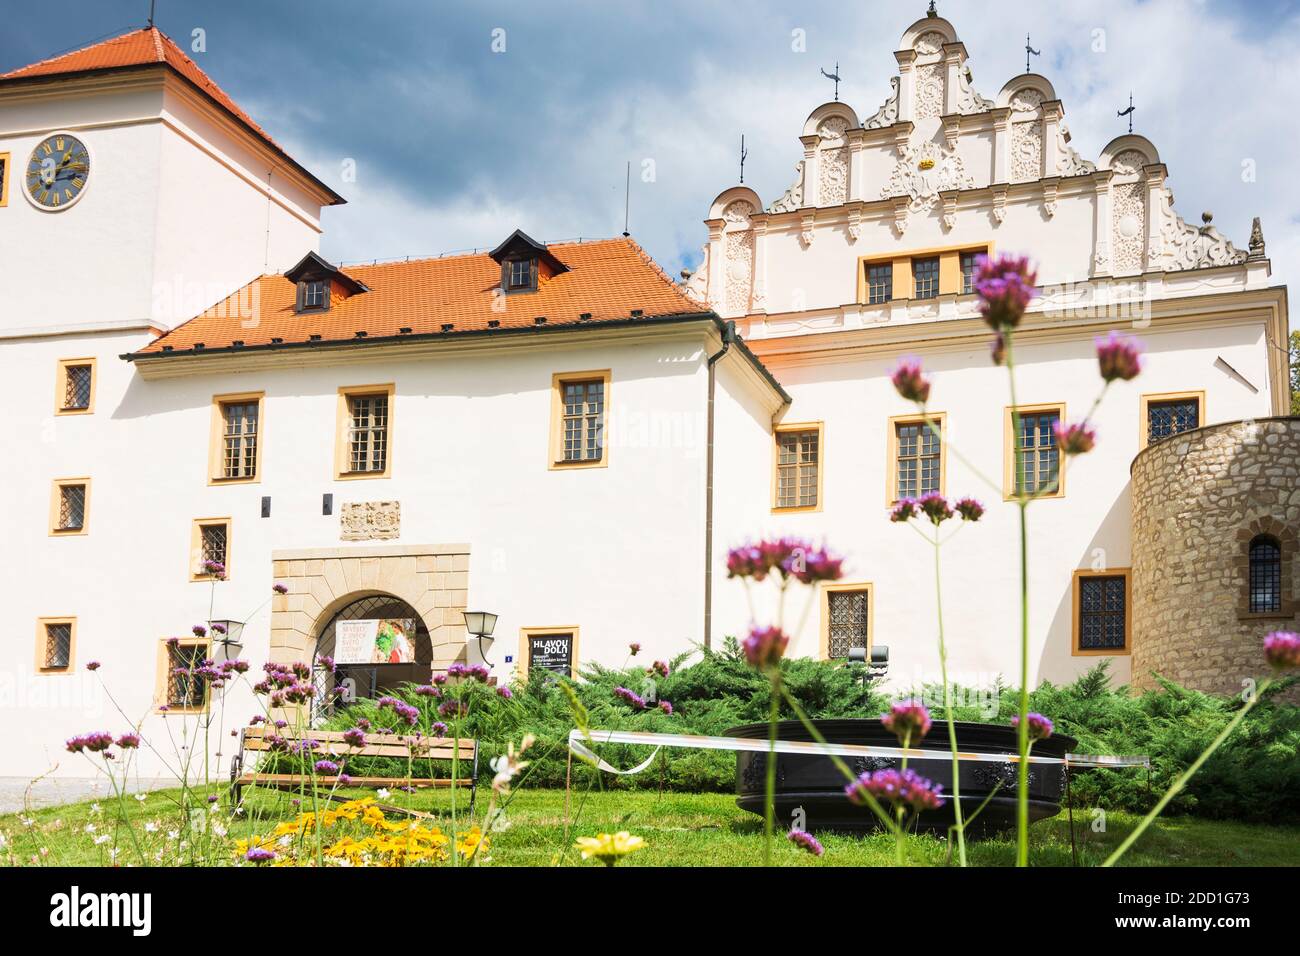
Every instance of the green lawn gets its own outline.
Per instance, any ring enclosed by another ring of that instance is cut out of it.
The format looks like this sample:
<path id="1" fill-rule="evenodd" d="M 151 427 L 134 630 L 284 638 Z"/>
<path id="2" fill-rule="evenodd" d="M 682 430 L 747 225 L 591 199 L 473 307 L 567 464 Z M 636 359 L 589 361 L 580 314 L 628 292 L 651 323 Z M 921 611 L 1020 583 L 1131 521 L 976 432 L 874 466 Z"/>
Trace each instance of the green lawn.
<path id="1" fill-rule="evenodd" d="M 564 791 L 520 789 L 507 810 L 508 826 L 492 834 L 488 861 L 493 865 L 539 866 L 582 863 L 571 847 L 574 837 L 625 829 L 646 839 L 648 847 L 628 857 L 624 865 L 749 866 L 763 863 L 762 820 L 737 808 L 730 795 L 575 790 L 572 799 L 572 823 L 565 837 Z M 135 841 L 123 830 L 115 831 L 116 803 L 112 799 L 80 804 L 40 810 L 28 818 L 23 814 L 0 816 L 0 861 L 8 865 L 30 865 L 33 856 L 46 865 L 97 865 L 109 862 L 108 849 L 118 842 L 120 864 L 156 859 L 161 850 L 164 862 L 178 859 L 166 832 L 177 825 L 179 790 L 150 793 L 144 801 L 126 798 L 127 813 L 134 822 Z M 1125 858 L 1124 865 L 1271 866 L 1300 864 L 1300 828 L 1241 824 L 1180 817 L 1157 822 Z M 822 835 L 826 856 L 816 859 L 780 839 L 773 856 L 779 865 L 828 866 L 886 866 L 894 863 L 894 842 L 888 835 L 861 837 Z M 220 863 L 234 862 L 230 841 L 251 831 L 266 835 L 276 823 L 297 813 L 288 796 L 258 791 L 245 800 L 251 815 L 260 819 L 231 819 L 226 808 L 204 816 L 228 832 L 215 840 L 209 859 Z M 1065 815 L 1034 825 L 1031 863 L 1042 866 L 1068 866 L 1072 860 Z M 1110 814 L 1106 833 L 1093 833 L 1082 818 L 1075 820 L 1082 863 L 1096 865 L 1134 825 L 1134 816 Z M 970 863 L 1005 867 L 1014 861 L 1014 841 L 1005 837 L 971 843 Z M 442 829 L 449 830 L 449 794 L 425 792 L 410 796 L 394 792 L 386 802 L 439 812 Z M 909 837 L 907 849 L 910 861 L 922 865 L 944 865 L 949 856 L 945 842 L 931 837 Z M 107 834 L 109 839 L 96 846 L 95 839 Z"/>

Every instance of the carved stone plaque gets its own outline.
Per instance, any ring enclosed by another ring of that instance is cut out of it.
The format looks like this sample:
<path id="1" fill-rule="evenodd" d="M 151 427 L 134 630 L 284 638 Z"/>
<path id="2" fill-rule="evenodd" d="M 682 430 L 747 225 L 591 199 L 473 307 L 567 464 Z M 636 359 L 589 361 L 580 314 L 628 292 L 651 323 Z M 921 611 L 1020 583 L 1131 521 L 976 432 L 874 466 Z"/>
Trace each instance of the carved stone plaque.
<path id="1" fill-rule="evenodd" d="M 400 534 L 400 501 L 380 501 L 378 502 L 343 502 L 341 509 L 340 521 L 341 541 L 397 539 Z"/>

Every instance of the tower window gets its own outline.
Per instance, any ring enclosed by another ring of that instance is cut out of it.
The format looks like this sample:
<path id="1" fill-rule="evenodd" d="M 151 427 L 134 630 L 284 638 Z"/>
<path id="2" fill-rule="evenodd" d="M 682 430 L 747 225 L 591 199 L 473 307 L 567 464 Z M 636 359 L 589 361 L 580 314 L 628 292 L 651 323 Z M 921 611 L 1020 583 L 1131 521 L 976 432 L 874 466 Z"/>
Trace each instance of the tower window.
<path id="1" fill-rule="evenodd" d="M 515 259 L 505 261 L 504 267 L 507 291 L 529 291 L 536 288 L 537 278 L 536 259 Z"/>
<path id="2" fill-rule="evenodd" d="M 298 284 L 298 300 L 296 312 L 324 311 L 329 308 L 329 297 L 328 282 L 323 279 L 302 280 Z"/>
<path id="3" fill-rule="evenodd" d="M 1282 556 L 1279 542 L 1270 536 L 1260 535 L 1251 541 L 1249 549 L 1249 612 L 1253 614 L 1279 613 L 1282 609 Z"/>

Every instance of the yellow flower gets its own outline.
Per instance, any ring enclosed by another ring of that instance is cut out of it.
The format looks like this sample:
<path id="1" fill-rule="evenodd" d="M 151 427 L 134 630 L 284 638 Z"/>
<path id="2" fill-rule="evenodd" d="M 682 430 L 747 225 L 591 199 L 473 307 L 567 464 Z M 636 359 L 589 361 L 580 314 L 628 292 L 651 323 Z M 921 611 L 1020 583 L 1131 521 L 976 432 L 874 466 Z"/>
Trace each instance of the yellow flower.
<path id="1" fill-rule="evenodd" d="M 476 825 L 469 831 L 459 836 L 456 843 L 456 851 L 467 860 L 471 860 L 480 849 L 485 850 L 489 848 L 491 842 L 483 834 L 480 827 Z"/>
<path id="2" fill-rule="evenodd" d="M 577 839 L 575 847 L 581 850 L 583 859 L 596 858 L 610 867 L 624 856 L 643 848 L 647 845 L 643 838 L 631 835 L 624 830 L 614 834 L 603 833 L 595 837 L 582 837 Z"/>
<path id="3" fill-rule="evenodd" d="M 242 857 L 246 855 L 250 849 L 261 848 L 274 849 L 274 843 L 270 839 L 254 835 L 247 839 L 241 839 L 237 841 L 234 853 L 235 856 Z"/>

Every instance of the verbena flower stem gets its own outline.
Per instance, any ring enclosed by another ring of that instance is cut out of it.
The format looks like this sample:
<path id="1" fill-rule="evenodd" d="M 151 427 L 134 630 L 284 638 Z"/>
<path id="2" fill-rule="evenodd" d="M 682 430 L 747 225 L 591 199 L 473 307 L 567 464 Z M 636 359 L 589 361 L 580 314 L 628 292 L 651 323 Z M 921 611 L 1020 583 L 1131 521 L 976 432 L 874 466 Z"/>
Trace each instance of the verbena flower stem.
<path id="1" fill-rule="evenodd" d="M 1019 763 L 1017 773 L 1017 866 L 1028 866 L 1028 793 L 1029 771 L 1028 761 L 1029 743 L 1027 718 L 1029 707 L 1029 615 L 1027 511 L 1030 499 L 1019 485 L 1020 467 L 1023 453 L 1019 446 L 1021 423 L 1015 382 L 1012 333 L 1009 328 L 1004 331 L 1005 362 L 1008 373 L 1011 400 L 1013 457 L 1011 478 L 1015 492 L 1019 515 L 1021 632 L 1020 637 L 1021 661 L 1021 676 L 1019 700 L 1018 741 Z"/>
<path id="2" fill-rule="evenodd" d="M 952 797 L 954 804 L 959 863 L 963 867 L 967 866 L 963 812 L 960 796 L 960 765 L 948 673 L 942 602 L 940 547 L 939 530 L 936 525 L 933 539 L 939 652 L 944 708 L 952 757 Z"/>
<path id="3" fill-rule="evenodd" d="M 765 792 L 765 824 L 764 865 L 770 867 L 774 832 L 774 805 L 776 774 L 776 744 L 781 684 L 780 671 L 774 667 L 770 676 L 771 680 L 769 718 L 769 749 L 766 769 Z"/>
<path id="4" fill-rule="evenodd" d="M 1240 724 L 1270 686 L 1272 680 L 1265 680 L 1254 695 L 1189 767 L 1178 777 L 1155 805 L 1129 834 L 1116 850 L 1103 862 L 1102 867 L 1113 867 L 1140 837 L 1163 810 L 1183 789 L 1190 779 Z"/>

